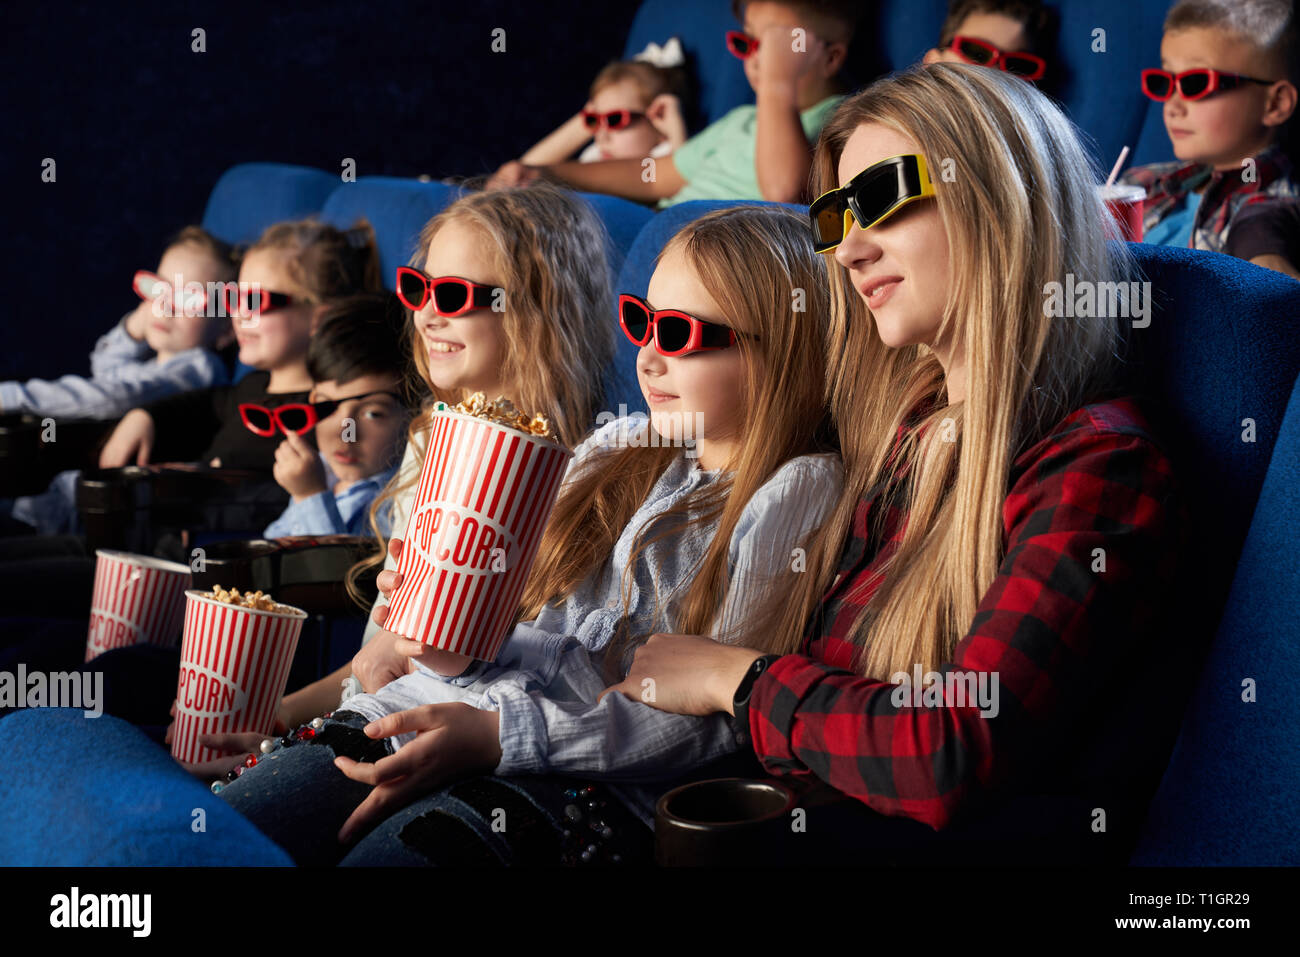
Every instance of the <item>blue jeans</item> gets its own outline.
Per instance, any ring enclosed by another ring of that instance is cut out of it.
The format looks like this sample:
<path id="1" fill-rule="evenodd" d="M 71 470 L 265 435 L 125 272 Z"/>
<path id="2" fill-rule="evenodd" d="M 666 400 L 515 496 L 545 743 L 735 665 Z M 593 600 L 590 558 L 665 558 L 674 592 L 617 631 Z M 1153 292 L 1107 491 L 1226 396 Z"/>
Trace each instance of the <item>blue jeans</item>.
<path id="1" fill-rule="evenodd" d="M 650 863 L 653 856 L 653 833 L 601 784 L 556 776 L 480 777 L 465 779 L 426 796 L 389 816 L 350 848 L 339 844 L 336 835 L 353 810 L 370 794 L 371 786 L 348 779 L 332 763 L 337 754 L 372 763 L 391 752 L 387 742 L 368 739 L 361 730 L 368 720 L 354 712 L 339 711 L 312 737 L 286 746 L 281 742 L 219 794 L 303 866 L 418 866 L 608 864 Z"/>

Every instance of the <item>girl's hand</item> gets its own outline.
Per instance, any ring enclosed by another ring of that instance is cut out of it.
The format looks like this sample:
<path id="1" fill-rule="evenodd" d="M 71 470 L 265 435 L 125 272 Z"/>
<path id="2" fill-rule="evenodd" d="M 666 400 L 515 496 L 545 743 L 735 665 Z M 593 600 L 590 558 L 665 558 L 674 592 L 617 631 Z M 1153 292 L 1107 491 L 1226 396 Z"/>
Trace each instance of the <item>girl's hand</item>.
<path id="1" fill-rule="evenodd" d="M 687 140 L 687 132 L 679 98 L 671 93 L 664 93 L 654 98 L 646 110 L 646 117 L 659 133 L 672 143 L 674 150 Z"/>
<path id="2" fill-rule="evenodd" d="M 689 635 L 655 634 L 635 652 L 633 664 L 626 679 L 602 692 L 598 701 L 611 692 L 620 692 L 633 701 L 640 701 L 662 711 L 688 715 L 705 716 L 718 712 L 732 713 L 734 694 L 749 667 L 762 654 L 754 649 L 721 644 L 708 638 Z"/>
<path id="3" fill-rule="evenodd" d="M 199 736 L 199 742 L 209 748 L 236 753 L 215 758 L 205 762 L 193 763 L 178 761 L 188 772 L 206 782 L 223 777 L 226 773 L 244 762 L 248 753 L 260 754 L 260 743 L 269 736 L 254 732 L 206 734 Z M 277 737 L 288 732 L 289 728 L 283 719 L 283 703 L 277 713 L 272 735 Z M 167 745 L 171 745 L 175 730 L 174 720 L 166 729 L 164 740 Z M 175 718 L 177 705 L 174 700 L 169 713 Z"/>
<path id="4" fill-rule="evenodd" d="M 132 409 L 117 425 L 100 454 L 99 468 L 118 468 L 131 464 L 143 466 L 149 462 L 155 437 L 155 426 L 151 415 L 143 409 Z"/>
<path id="5" fill-rule="evenodd" d="M 417 737 L 394 754 L 374 763 L 361 763 L 346 757 L 336 757 L 335 764 L 346 777 L 375 787 L 345 822 L 338 836 L 340 842 L 345 843 L 411 802 L 453 779 L 475 773 L 491 772 L 501 761 L 498 712 L 483 711 L 461 703 L 443 703 L 423 706 L 389 715 L 364 727 L 366 735 L 376 739 L 414 731 Z"/>
<path id="6" fill-rule="evenodd" d="M 420 642 L 405 638 L 385 630 L 373 637 L 367 647 L 384 635 L 394 654 L 407 657 L 403 669 L 395 678 L 414 670 L 413 661 L 417 659 L 427 667 L 441 674 L 453 676 L 460 674 L 475 660 L 470 657 L 433 648 Z M 377 577 L 377 588 L 384 597 L 390 599 L 392 594 L 400 585 L 402 577 L 397 571 L 385 570 Z M 392 657 L 385 666 L 384 657 L 377 650 L 373 658 L 363 662 L 363 667 L 373 669 L 379 664 L 383 674 L 387 674 L 398 661 Z M 388 551 L 395 561 L 400 561 L 403 545 L 402 539 L 392 538 L 389 542 Z M 388 605 L 377 605 L 372 613 L 372 620 L 383 627 L 387 619 Z M 354 673 L 366 691 L 370 692 L 365 679 L 354 669 Z M 373 675 L 374 680 L 378 680 L 382 674 Z"/>
<path id="7" fill-rule="evenodd" d="M 153 300 L 143 301 L 128 315 L 124 325 L 124 329 L 130 338 L 136 341 L 144 341 L 150 321 L 152 317 Z"/>
<path id="8" fill-rule="evenodd" d="M 288 432 L 276 450 L 273 476 L 279 485 L 288 492 L 296 503 L 327 490 L 325 471 L 318 452 L 296 433 Z"/>

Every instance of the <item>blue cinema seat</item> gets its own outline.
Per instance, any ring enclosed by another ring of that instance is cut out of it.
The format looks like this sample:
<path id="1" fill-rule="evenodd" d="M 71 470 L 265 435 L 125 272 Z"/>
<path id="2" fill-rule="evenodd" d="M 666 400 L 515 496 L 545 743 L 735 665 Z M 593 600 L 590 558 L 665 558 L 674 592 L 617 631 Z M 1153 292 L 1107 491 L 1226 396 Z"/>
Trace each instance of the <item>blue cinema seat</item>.
<path id="1" fill-rule="evenodd" d="M 1279 866 L 1300 864 L 1300 817 L 1296 812 L 1296 795 L 1300 793 L 1300 767 L 1296 747 L 1300 729 L 1295 690 L 1300 681 L 1300 561 L 1296 559 L 1296 544 L 1300 539 L 1300 382 L 1298 378 L 1278 438 L 1214 644 L 1194 693 L 1168 768 L 1149 809 L 1145 831 L 1132 860 L 1133 864 L 1159 866 Z"/>
<path id="2" fill-rule="evenodd" d="M 691 133 L 719 119 L 734 107 L 754 102 L 754 93 L 744 75 L 740 61 L 731 55 L 724 46 L 725 32 L 738 27 L 727 0 L 709 0 L 702 2 L 687 0 L 645 0 L 639 8 L 630 30 L 623 56 L 629 59 L 642 51 L 651 42 L 662 45 L 672 36 L 680 37 L 687 60 L 687 68 L 696 85 L 698 121 Z"/>
<path id="3" fill-rule="evenodd" d="M 202 220 L 203 227 L 225 241 L 238 244 L 253 242 L 266 227 L 280 221 L 302 218 L 319 212 L 330 194 L 340 183 L 338 175 L 312 168 L 287 164 L 258 162 L 235 165 L 222 175 L 211 192 Z"/>
<path id="4" fill-rule="evenodd" d="M 288 855 L 201 783 L 186 772 L 161 748 L 132 725 L 107 715 L 91 719 L 74 709 L 40 709 L 14 713 L 0 722 L 0 800 L 6 809 L 0 832 L 0 866 L 155 866 L 284 866 L 293 864 Z"/>
<path id="5" fill-rule="evenodd" d="M 338 227 L 348 228 L 361 218 L 367 219 L 375 230 L 380 253 L 382 276 L 385 286 L 393 290 L 397 267 L 408 264 L 414 251 L 419 234 L 426 222 L 459 197 L 461 190 L 457 187 L 434 181 L 428 182 L 396 177 L 373 176 L 360 178 L 352 183 L 338 184 L 323 204 L 322 219 Z"/>

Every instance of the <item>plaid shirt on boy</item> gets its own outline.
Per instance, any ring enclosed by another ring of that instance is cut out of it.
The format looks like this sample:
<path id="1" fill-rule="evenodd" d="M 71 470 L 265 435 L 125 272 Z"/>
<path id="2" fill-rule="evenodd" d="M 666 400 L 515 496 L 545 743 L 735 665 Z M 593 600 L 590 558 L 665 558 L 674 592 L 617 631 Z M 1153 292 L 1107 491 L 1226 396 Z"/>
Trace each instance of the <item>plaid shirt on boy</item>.
<path id="1" fill-rule="evenodd" d="M 1292 176 L 1292 164 L 1280 148 L 1274 144 L 1254 157 L 1254 181 L 1243 181 L 1241 170 L 1216 171 L 1208 164 L 1175 162 L 1153 164 L 1132 169 L 1121 178 L 1121 182 L 1142 187 L 1148 192 L 1144 208 L 1144 231 L 1152 229 L 1182 202 L 1187 193 L 1206 185 L 1195 218 L 1190 247 L 1223 253 L 1233 218 L 1242 206 L 1276 199 L 1300 196 L 1300 187 Z"/>
<path id="2" fill-rule="evenodd" d="M 1070 753 L 1062 729 L 1088 734 L 1087 705 L 1097 706 L 1086 690 L 1122 669 L 1144 645 L 1152 618 L 1161 608 L 1160 585 L 1173 580 L 1181 523 L 1168 460 L 1149 438 L 1145 421 L 1131 398 L 1083 406 L 1014 460 L 1003 510 L 1005 559 L 942 675 L 993 673 L 998 683 L 998 714 L 984 717 L 979 702 L 920 705 L 911 697 L 894 701 L 902 687 L 854 670 L 858 648 L 848 640 L 852 623 L 881 583 L 880 563 L 898 547 L 907 520 L 894 503 L 880 509 L 881 489 L 874 489 L 860 502 L 838 576 L 799 653 L 780 657 L 755 681 L 749 701 L 749 725 L 754 751 L 769 774 L 817 778 L 885 815 L 910 817 L 940 830 L 976 796 L 1032 764 L 1041 784 L 1053 773 L 1044 767 L 1043 734 L 1056 743 L 1048 757 L 1068 761 Z M 1033 739 L 1040 743 L 1023 757 L 1014 753 Z"/>

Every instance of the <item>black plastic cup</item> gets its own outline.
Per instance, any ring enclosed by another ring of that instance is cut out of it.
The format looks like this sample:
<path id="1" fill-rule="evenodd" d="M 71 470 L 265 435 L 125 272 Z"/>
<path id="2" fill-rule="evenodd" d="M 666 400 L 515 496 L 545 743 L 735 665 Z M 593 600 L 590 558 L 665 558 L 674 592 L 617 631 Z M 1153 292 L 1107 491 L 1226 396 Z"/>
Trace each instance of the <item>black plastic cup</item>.
<path id="1" fill-rule="evenodd" d="M 656 804 L 655 859 L 659 866 L 779 866 L 790 862 L 796 797 L 792 790 L 777 782 L 738 778 L 721 778 L 686 784 L 663 795 Z"/>
<path id="2" fill-rule="evenodd" d="M 0 496 L 9 497 L 36 493 L 45 487 L 39 461 L 40 433 L 39 420 L 25 414 L 12 413 L 0 415 Z"/>
<path id="3" fill-rule="evenodd" d="M 202 546 L 202 553 L 191 561 L 192 588 L 202 591 L 210 591 L 217 584 L 227 589 L 236 588 L 243 592 L 259 590 L 272 595 L 278 600 L 283 600 L 279 594 L 279 561 L 281 548 L 275 541 L 257 539 L 246 541 L 219 541 Z"/>
<path id="4" fill-rule="evenodd" d="M 77 482 L 76 503 L 86 529 L 87 545 L 91 555 L 97 549 L 116 550 L 148 555 L 152 553 L 152 529 L 149 512 L 151 507 L 153 473 L 149 470 L 134 465 L 120 468 L 84 470 Z"/>

